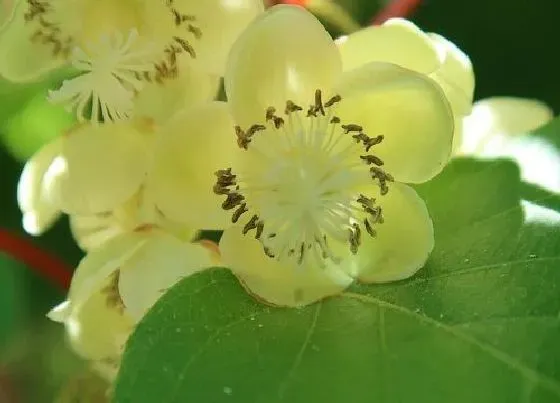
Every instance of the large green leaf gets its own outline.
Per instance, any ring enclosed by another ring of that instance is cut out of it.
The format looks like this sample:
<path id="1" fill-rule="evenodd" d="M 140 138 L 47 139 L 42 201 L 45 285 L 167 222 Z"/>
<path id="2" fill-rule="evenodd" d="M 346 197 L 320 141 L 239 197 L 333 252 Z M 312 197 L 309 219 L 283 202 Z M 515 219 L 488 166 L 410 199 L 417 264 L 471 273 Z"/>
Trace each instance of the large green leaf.
<path id="1" fill-rule="evenodd" d="M 115 402 L 178 402 L 307 403 L 378 402 L 459 403 L 560 402 L 560 195 L 560 181 L 555 181 L 559 159 L 553 135 L 560 132 L 559 121 L 536 133 L 513 141 L 508 153 L 519 162 L 504 160 L 456 160 L 437 178 L 418 188 L 433 216 L 437 245 L 425 268 L 409 280 L 381 286 L 356 286 L 340 295 L 302 309 L 275 309 L 255 302 L 226 270 L 211 270 L 183 280 L 166 294 L 147 315 L 129 341 L 115 391 Z"/>

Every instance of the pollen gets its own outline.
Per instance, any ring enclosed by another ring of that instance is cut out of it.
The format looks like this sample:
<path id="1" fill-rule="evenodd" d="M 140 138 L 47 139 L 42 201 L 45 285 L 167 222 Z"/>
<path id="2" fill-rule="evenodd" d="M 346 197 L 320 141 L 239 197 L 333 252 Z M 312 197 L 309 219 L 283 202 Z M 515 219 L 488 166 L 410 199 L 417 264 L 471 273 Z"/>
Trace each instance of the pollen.
<path id="1" fill-rule="evenodd" d="M 267 256 L 280 261 L 291 261 L 299 266 L 310 261 L 321 266 L 328 260 L 339 263 L 345 250 L 356 255 L 365 236 L 376 237 L 375 226 L 384 223 L 383 212 L 376 199 L 363 193 L 363 189 L 371 188 L 372 182 L 378 186 L 381 197 L 389 191 L 392 176 L 383 169 L 384 162 L 373 153 L 375 146 L 383 141 L 383 135 L 369 136 L 359 124 L 342 122 L 336 114 L 337 106 L 344 101 L 338 94 L 325 100 L 321 90 L 316 90 L 311 106 L 305 108 L 288 100 L 281 115 L 274 106 L 267 108 L 264 114 L 264 124 L 256 123 L 245 129 L 235 127 L 237 145 L 246 152 L 247 163 L 240 172 L 228 167 L 215 173 L 217 179 L 213 189 L 215 194 L 226 196 L 221 208 L 232 212 L 232 222 L 242 224 L 242 234 L 252 234 L 260 241 Z"/>

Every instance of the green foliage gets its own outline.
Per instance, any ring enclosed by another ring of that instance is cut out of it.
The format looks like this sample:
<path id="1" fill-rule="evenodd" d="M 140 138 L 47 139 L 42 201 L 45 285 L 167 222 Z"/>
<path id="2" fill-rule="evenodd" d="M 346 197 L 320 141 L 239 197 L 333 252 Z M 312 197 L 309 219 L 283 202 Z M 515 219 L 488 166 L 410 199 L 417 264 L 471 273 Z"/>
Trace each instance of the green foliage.
<path id="1" fill-rule="evenodd" d="M 560 195 L 560 183 L 551 184 L 552 170 L 535 171 L 544 160 L 549 168 L 560 160 L 558 152 L 560 119 L 536 133 L 511 140 L 511 158 L 517 161 L 463 159 L 452 162 L 439 177 L 417 188 L 429 206 L 436 232 L 436 246 L 425 268 L 410 280 L 384 285 L 357 285 L 343 294 L 302 309 L 283 309 L 264 306 L 250 298 L 230 273 L 220 268 L 187 278 L 170 290 L 146 316 L 128 343 L 114 396 L 114 402 L 288 402 L 297 403 L 382 402 L 455 403 L 560 402 Z M 530 159 L 523 158 L 523 152 L 533 152 Z"/>

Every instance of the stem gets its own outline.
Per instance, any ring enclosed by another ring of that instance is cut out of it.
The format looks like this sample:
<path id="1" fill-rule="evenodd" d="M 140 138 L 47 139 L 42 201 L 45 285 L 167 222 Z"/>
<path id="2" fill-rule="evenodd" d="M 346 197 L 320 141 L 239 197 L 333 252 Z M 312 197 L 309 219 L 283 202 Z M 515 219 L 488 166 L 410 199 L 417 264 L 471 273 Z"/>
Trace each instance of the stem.
<path id="1" fill-rule="evenodd" d="M 410 16 L 418 7 L 421 4 L 422 0 L 391 0 L 378 14 L 373 17 L 371 24 L 373 25 L 377 25 L 381 24 L 391 18 L 406 18 Z"/>
<path id="2" fill-rule="evenodd" d="M 68 289 L 70 284 L 72 270 L 63 262 L 53 255 L 39 248 L 28 240 L 14 234 L 4 229 L 0 229 L 0 251 L 4 252 L 14 259 L 23 263 L 36 272 L 49 280 L 63 289 Z"/>

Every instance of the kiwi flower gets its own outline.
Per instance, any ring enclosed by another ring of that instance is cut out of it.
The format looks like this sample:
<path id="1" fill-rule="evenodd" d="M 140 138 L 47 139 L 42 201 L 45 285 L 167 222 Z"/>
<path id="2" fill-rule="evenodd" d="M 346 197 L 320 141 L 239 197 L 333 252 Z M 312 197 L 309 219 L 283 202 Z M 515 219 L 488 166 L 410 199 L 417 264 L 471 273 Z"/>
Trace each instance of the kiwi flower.
<path id="1" fill-rule="evenodd" d="M 65 104 L 75 110 L 79 120 L 105 121 L 127 119 L 134 113 L 134 97 L 146 87 L 155 83 L 160 85 L 188 73 L 195 76 L 191 81 L 192 91 L 197 91 L 199 86 L 206 88 L 211 81 L 215 90 L 218 76 L 222 74 L 225 56 L 238 34 L 264 7 L 261 0 L 243 0 L 234 2 L 182 0 L 120 0 L 15 0 L 12 4 L 10 17 L 4 26 L 0 41 L 0 75 L 11 81 L 30 81 L 56 68 L 71 64 L 78 74 L 73 78 L 65 81 L 59 89 L 50 93 L 51 101 Z M 181 68 L 186 59 L 191 59 L 186 68 Z"/>
<path id="2" fill-rule="evenodd" d="M 440 85 L 427 75 L 402 67 L 383 57 L 352 69 L 345 69 L 340 51 L 320 23 L 302 7 L 279 5 L 271 8 L 251 24 L 234 45 L 227 61 L 225 84 L 229 107 L 235 123 L 235 134 L 229 142 L 230 151 L 222 169 L 217 171 L 213 190 L 222 200 L 221 207 L 231 214 L 232 225 L 226 229 L 220 242 L 222 260 L 238 277 L 250 293 L 269 303 L 288 306 L 304 305 L 341 291 L 356 278 L 365 282 L 385 282 L 407 278 L 423 266 L 433 247 L 434 239 L 432 223 L 424 203 L 408 183 L 423 183 L 439 173 L 450 158 L 453 136 L 453 113 Z M 216 131 L 212 121 L 205 121 L 208 131 Z"/>

